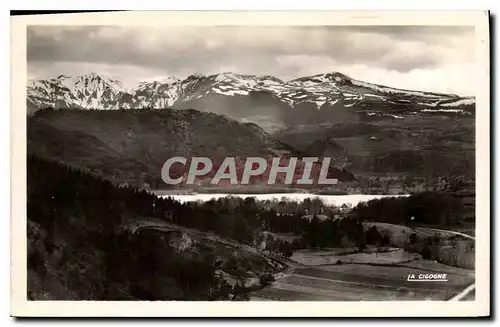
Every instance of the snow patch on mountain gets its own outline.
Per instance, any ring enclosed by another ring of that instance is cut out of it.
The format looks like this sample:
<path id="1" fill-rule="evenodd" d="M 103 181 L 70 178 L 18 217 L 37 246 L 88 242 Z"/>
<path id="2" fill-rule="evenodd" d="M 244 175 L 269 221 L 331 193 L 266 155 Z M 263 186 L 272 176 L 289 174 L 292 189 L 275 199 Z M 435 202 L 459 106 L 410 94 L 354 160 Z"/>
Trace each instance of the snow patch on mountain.
<path id="1" fill-rule="evenodd" d="M 435 98 L 440 95 L 434 93 L 418 91 L 406 90 L 392 88 L 364 82 L 353 79 L 351 79 L 351 83 L 356 86 L 359 86 L 371 89 L 380 93 L 387 94 L 395 94 L 412 95 L 422 97 L 426 97 Z M 441 95 L 444 97 L 450 97 L 447 95 Z"/>
<path id="2" fill-rule="evenodd" d="M 423 112 L 437 112 L 454 113 L 466 113 L 465 111 L 458 109 L 424 109 L 420 111 Z"/>
<path id="3" fill-rule="evenodd" d="M 228 96 L 239 95 L 248 95 L 248 91 L 242 90 L 224 90 L 224 91 L 217 88 L 213 88 L 212 90 L 216 93 L 224 95 L 230 95 Z"/>
<path id="4" fill-rule="evenodd" d="M 475 99 L 473 98 L 464 98 L 453 102 L 443 103 L 442 102 L 441 106 L 446 107 L 455 107 L 467 105 L 474 105 L 475 103 Z"/>

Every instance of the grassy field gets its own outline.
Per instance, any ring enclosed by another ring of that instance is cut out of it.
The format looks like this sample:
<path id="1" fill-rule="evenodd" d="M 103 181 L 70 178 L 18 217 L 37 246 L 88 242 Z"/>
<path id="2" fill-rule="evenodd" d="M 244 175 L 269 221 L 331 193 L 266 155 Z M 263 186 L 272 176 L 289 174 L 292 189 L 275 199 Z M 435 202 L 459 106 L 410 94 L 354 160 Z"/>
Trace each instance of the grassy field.
<path id="1" fill-rule="evenodd" d="M 364 254 L 365 263 L 314 265 L 323 259 L 312 260 L 314 253 L 310 252 L 307 259 L 299 263 L 286 274 L 267 287 L 252 293 L 251 299 L 255 301 L 269 300 L 280 301 L 378 301 L 401 300 L 409 301 L 418 300 L 432 300 L 439 301 L 448 300 L 474 282 L 474 272 L 470 270 L 460 269 L 421 259 L 398 263 L 395 259 L 390 263 L 375 263 L 366 259 L 371 255 L 375 256 L 378 254 Z M 407 280 L 409 274 L 433 273 L 431 272 L 446 273 L 448 281 L 444 282 L 433 282 L 411 281 Z M 317 252 L 318 257 L 325 258 L 326 251 Z M 473 295 L 469 295 L 466 300 L 473 300 Z M 335 256 L 342 256 L 341 252 L 331 251 L 336 252 Z"/>
<path id="2" fill-rule="evenodd" d="M 394 264 L 413 260 L 420 259 L 420 255 L 406 252 L 402 249 L 394 248 L 388 248 L 381 252 L 375 252 L 371 253 L 363 252 L 355 252 L 344 249 L 338 249 L 331 251 L 323 251 L 319 252 L 306 250 L 295 251 L 291 258 L 291 259 L 301 264 L 308 266 L 316 266 L 337 264 L 337 262 L 341 262 L 342 264 L 349 263 L 374 264 Z"/>

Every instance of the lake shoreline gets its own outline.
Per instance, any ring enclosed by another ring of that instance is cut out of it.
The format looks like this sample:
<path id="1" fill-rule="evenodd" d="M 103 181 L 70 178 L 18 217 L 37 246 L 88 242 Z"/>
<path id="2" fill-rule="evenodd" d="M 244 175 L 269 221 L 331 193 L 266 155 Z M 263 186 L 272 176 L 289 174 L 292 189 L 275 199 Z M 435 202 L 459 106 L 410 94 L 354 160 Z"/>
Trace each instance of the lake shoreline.
<path id="1" fill-rule="evenodd" d="M 408 195 L 412 193 L 391 193 L 365 192 L 345 192 L 329 190 L 323 190 L 293 189 L 286 189 L 260 190 L 244 189 L 232 190 L 227 188 L 225 189 L 193 189 L 147 190 L 157 196 L 180 195 L 199 195 L 222 194 L 233 195 L 235 196 L 252 194 L 256 195 L 275 194 L 311 194 L 319 196 L 324 195 L 340 196 L 363 195 L 371 196 L 373 195 L 396 196 Z"/>
<path id="2" fill-rule="evenodd" d="M 205 202 L 214 199 L 218 199 L 228 197 L 251 198 L 261 201 L 274 201 L 301 202 L 308 198 L 311 199 L 318 198 L 329 206 L 340 206 L 344 204 L 355 206 L 362 202 L 366 202 L 371 200 L 389 197 L 404 197 L 409 196 L 409 194 L 399 195 L 356 194 L 338 195 L 323 195 L 312 193 L 259 193 L 255 194 L 251 193 L 186 193 L 182 194 L 170 194 L 156 195 L 163 197 L 170 197 L 180 202 L 195 202 L 200 201 Z"/>

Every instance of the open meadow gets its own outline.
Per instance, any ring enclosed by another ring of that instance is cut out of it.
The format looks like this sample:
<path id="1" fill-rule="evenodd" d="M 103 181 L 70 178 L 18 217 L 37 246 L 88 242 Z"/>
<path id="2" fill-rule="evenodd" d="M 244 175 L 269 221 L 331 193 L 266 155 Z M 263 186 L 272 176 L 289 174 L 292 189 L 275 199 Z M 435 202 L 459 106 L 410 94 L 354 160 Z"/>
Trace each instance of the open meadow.
<path id="1" fill-rule="evenodd" d="M 265 300 L 286 301 L 379 301 L 398 300 L 402 301 L 425 300 L 442 301 L 451 299 L 474 282 L 474 271 L 448 266 L 432 261 L 420 259 L 416 254 L 406 253 L 400 249 L 392 249 L 384 253 L 361 253 L 345 254 L 341 251 L 331 251 L 330 255 L 325 251 L 298 251 L 291 258 L 295 264 L 288 273 L 284 274 L 269 286 L 252 293 L 251 299 L 255 301 Z M 433 273 L 447 274 L 447 281 L 428 282 L 424 281 L 408 281 L 408 274 L 426 274 Z M 475 296 L 469 294 L 465 300 L 473 300 Z M 341 259 L 345 259 L 340 263 L 335 263 Z"/>

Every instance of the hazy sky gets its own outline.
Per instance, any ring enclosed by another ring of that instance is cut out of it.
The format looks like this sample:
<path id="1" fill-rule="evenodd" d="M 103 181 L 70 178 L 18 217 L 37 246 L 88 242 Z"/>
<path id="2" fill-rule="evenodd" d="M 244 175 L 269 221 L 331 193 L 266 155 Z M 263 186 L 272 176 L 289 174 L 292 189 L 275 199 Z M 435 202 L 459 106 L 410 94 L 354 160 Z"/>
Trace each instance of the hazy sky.
<path id="1" fill-rule="evenodd" d="M 143 28 L 120 26 L 29 26 L 27 39 L 28 77 L 54 77 L 61 74 L 75 75 L 93 72 L 109 76 L 119 76 L 128 88 L 143 80 L 160 80 L 168 76 L 183 78 L 193 73 L 207 73 L 229 72 L 276 76 L 285 80 L 316 74 L 337 71 L 357 79 L 402 88 L 471 95 L 471 81 L 476 80 L 474 65 L 474 27 L 456 26 L 441 27 L 393 26 L 380 26 L 256 27 L 148 27 Z"/>

